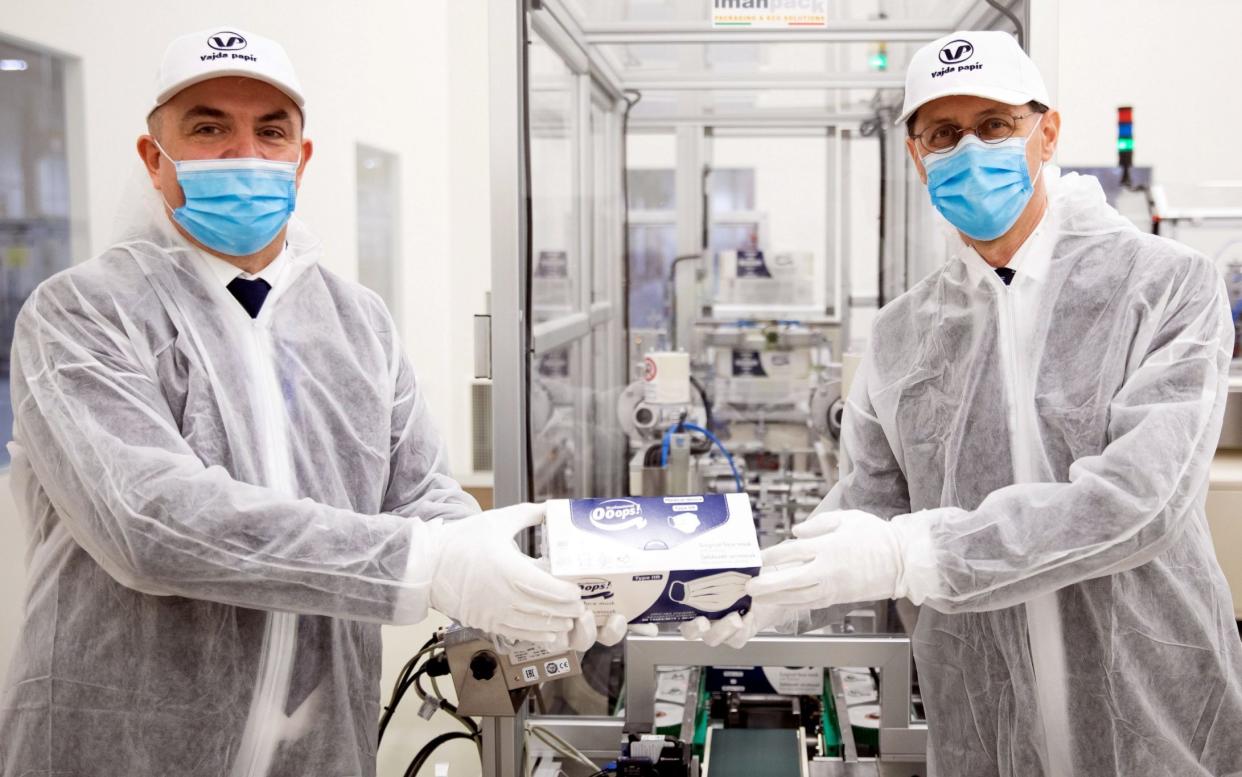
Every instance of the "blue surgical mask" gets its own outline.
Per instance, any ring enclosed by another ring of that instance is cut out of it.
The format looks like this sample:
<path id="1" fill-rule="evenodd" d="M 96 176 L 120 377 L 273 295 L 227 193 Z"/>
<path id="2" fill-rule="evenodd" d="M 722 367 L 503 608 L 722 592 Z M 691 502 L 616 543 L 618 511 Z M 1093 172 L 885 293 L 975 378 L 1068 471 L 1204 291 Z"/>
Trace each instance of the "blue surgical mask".
<path id="1" fill-rule="evenodd" d="M 933 205 L 954 227 L 973 239 L 987 241 L 1000 237 L 1014 225 L 1033 195 L 1034 187 L 1027 162 L 1026 145 L 1033 131 L 1025 137 L 1014 137 L 995 144 L 985 143 L 973 135 L 964 135 L 952 152 L 923 156 L 928 189 Z"/>
<path id="2" fill-rule="evenodd" d="M 272 242 L 291 217 L 296 204 L 296 175 L 300 162 L 286 162 L 252 158 L 235 158 L 175 161 L 156 142 L 156 147 L 175 165 L 177 179 L 186 200 L 183 206 L 171 210 L 173 218 L 198 242 L 219 253 L 232 256 L 246 256 L 256 253 Z"/>

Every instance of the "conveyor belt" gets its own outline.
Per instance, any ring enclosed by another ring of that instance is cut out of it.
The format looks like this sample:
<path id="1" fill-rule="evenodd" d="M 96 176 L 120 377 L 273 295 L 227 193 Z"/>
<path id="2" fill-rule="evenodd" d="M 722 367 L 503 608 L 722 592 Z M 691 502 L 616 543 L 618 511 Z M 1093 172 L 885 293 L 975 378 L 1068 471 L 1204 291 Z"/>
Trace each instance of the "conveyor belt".
<path id="1" fill-rule="evenodd" d="M 805 773 L 805 754 L 798 731 L 783 729 L 711 729 L 708 733 L 703 777 L 755 777 L 760 774 L 766 777 L 802 777 Z"/>

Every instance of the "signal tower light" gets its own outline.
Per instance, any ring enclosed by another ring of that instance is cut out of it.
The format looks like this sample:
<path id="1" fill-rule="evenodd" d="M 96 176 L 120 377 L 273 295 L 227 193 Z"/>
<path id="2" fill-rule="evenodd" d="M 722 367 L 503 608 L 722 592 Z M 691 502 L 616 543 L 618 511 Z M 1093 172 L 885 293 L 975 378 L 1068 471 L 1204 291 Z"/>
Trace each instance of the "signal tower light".
<path id="1" fill-rule="evenodd" d="M 1131 182 L 1130 174 L 1133 161 L 1134 140 L 1133 135 L 1133 110 L 1131 106 L 1118 107 L 1118 138 L 1117 142 L 1118 156 L 1118 164 L 1121 169 L 1121 183 L 1127 187 Z"/>
<path id="2" fill-rule="evenodd" d="M 887 45 L 885 42 L 879 42 L 869 58 L 869 65 L 872 70 L 877 71 L 886 71 L 889 63 Z"/>

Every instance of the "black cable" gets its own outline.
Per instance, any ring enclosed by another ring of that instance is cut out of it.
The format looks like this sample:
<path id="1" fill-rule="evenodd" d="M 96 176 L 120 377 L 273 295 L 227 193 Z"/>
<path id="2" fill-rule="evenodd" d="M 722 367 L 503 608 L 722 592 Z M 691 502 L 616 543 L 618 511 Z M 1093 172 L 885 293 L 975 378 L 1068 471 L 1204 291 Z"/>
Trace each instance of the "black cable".
<path id="1" fill-rule="evenodd" d="M 690 378 L 690 382 L 700 396 L 705 410 L 705 422 L 704 427 L 715 434 L 712 410 L 712 406 L 704 386 L 693 374 Z"/>
<path id="2" fill-rule="evenodd" d="M 659 442 L 648 446 L 644 454 L 643 465 L 647 468 L 659 467 L 662 453 L 662 446 Z"/>
<path id="3" fill-rule="evenodd" d="M 1004 6 L 997 0 L 984 0 L 987 4 L 1009 19 L 1010 22 L 1014 25 L 1018 42 L 1021 48 L 1026 49 L 1024 27 L 1018 18 L 1008 7 Z"/>
<path id="4" fill-rule="evenodd" d="M 878 247 L 879 251 L 877 307 L 883 307 L 886 301 L 885 290 L 885 254 L 887 209 L 886 208 L 887 184 L 887 151 L 886 147 L 887 133 L 883 117 L 878 111 L 875 117 L 860 124 L 860 135 L 865 137 L 878 136 L 880 161 L 878 232 Z"/>
<path id="5" fill-rule="evenodd" d="M 702 259 L 702 252 L 697 253 L 681 255 L 674 258 L 670 264 L 666 297 L 666 308 L 669 318 L 669 350 L 677 349 L 676 336 L 677 332 L 676 311 L 675 303 L 676 299 L 676 274 L 678 264 L 684 261 Z"/>
<path id="6" fill-rule="evenodd" d="M 436 696 L 437 707 L 447 713 L 461 724 L 471 733 L 476 736 L 480 735 L 480 730 L 477 724 L 470 718 L 460 715 L 456 706 L 446 700 Z M 432 676 L 425 664 L 410 680 L 419 699 L 425 702 L 429 694 L 421 685 L 421 677 L 425 674 Z"/>
<path id="7" fill-rule="evenodd" d="M 524 205 L 523 222 L 524 230 L 522 252 L 519 261 L 524 257 L 523 322 L 522 352 L 525 362 L 523 388 L 525 440 L 525 477 L 526 491 L 522 501 L 533 501 L 535 497 L 534 453 L 531 406 L 532 383 L 531 362 L 533 355 L 533 231 L 531 171 L 531 156 L 529 103 L 529 52 L 530 44 L 524 15 L 520 26 L 521 67 L 520 104 L 522 167 L 522 177 L 519 183 L 520 195 Z M 529 537 L 533 529 L 526 532 Z"/>
<path id="8" fill-rule="evenodd" d="M 428 742 L 416 755 L 405 772 L 404 777 L 415 777 L 423 767 L 436 749 L 446 743 L 455 739 L 465 739 L 476 740 L 475 736 L 461 732 L 449 732 L 437 736 Z"/>
<path id="9" fill-rule="evenodd" d="M 410 674 L 419 658 L 423 656 L 425 651 L 438 641 L 440 635 L 433 635 L 407 662 L 399 673 L 393 687 L 393 691 L 390 695 L 389 703 L 385 706 L 379 723 L 377 744 L 381 742 L 386 729 L 402 699 L 410 686 Z"/>

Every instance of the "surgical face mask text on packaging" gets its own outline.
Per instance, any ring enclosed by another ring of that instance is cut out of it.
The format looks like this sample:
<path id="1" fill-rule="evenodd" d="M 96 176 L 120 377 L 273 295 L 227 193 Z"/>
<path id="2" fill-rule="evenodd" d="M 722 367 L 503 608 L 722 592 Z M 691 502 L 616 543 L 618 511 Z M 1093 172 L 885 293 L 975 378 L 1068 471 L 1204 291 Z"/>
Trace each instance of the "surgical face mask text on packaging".
<path id="1" fill-rule="evenodd" d="M 973 239 L 987 241 L 1000 237 L 1014 225 L 1033 195 L 1034 183 L 1043 167 L 1042 161 L 1034 179 L 1030 176 L 1026 150 L 1027 144 L 1039 127 L 1039 121 L 1026 137 L 1013 137 L 996 144 L 985 143 L 973 135 L 964 135 L 953 150 L 942 154 L 929 154 L 923 157 L 929 194 L 933 205 L 954 227 Z"/>
<path id="2" fill-rule="evenodd" d="M 233 256 L 247 256 L 258 252 L 272 242 L 291 217 L 296 203 L 296 174 L 301 161 L 287 162 L 253 158 L 232 158 L 177 161 L 172 159 L 156 141 L 158 150 L 175 165 L 178 181 L 185 199 L 183 206 L 174 209 L 165 202 L 176 222 L 201 244 L 222 254 Z"/>
<path id="3" fill-rule="evenodd" d="M 707 613 L 719 612 L 730 607 L 744 596 L 747 582 L 751 579 L 750 575 L 731 571 L 699 578 L 686 582 L 676 581 L 671 584 L 669 590 L 669 599 Z"/>

